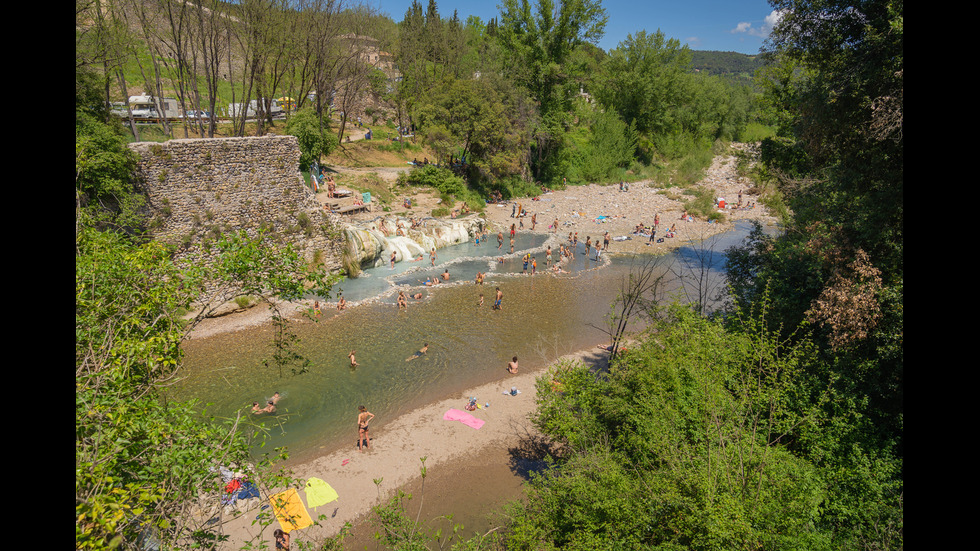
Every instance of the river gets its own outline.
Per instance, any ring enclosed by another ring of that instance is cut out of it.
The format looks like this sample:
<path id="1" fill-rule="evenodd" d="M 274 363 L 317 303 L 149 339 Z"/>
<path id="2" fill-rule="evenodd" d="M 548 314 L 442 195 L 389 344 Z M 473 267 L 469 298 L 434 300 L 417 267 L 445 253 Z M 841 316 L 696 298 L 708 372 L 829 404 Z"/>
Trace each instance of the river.
<path id="1" fill-rule="evenodd" d="M 522 370 L 539 368 L 566 354 L 610 340 L 604 331 L 611 308 L 630 272 L 652 257 L 606 255 L 598 262 L 585 256 L 581 243 L 565 274 L 546 273 L 543 249 L 557 242 L 543 234 L 518 234 L 516 252 L 529 251 L 538 261 L 538 275 L 523 275 L 521 260 L 512 258 L 500 265 L 496 242 L 456 245 L 439 250 L 435 267 L 426 259 L 368 269 L 359 279 L 342 282 L 338 288 L 355 306 L 342 312 L 328 307 L 318 322 L 302 319 L 291 326 L 300 339 L 296 350 L 311 361 L 306 372 L 295 376 L 288 366 L 283 373 L 262 363 L 272 356 L 273 329 L 267 325 L 185 342 L 183 378 L 174 388 L 175 395 L 208 404 L 208 413 L 232 419 L 238 412 L 247 415 L 253 402 L 264 403 L 275 391 L 281 394 L 277 415 L 265 443 L 256 453 L 287 445 L 295 461 L 351 445 L 350 423 L 359 405 L 365 405 L 380 418 L 392 419 L 423 405 L 505 377 L 506 362 L 518 355 Z M 702 252 L 710 247 L 710 286 L 718 289 L 724 268 L 723 249 L 741 242 L 752 226 L 739 222 L 733 230 L 717 236 L 701 246 L 682 247 L 656 260 L 661 271 L 675 271 L 692 259 L 699 264 Z M 397 309 L 396 290 L 424 293 L 423 300 L 409 299 L 408 309 Z M 421 282 L 449 270 L 450 283 L 427 288 Z M 503 291 L 502 309 L 491 310 L 496 287 Z M 473 281 L 477 271 L 488 273 L 484 285 L 476 285 Z M 426 343 L 429 348 L 423 357 L 405 362 Z M 347 354 L 354 350 L 359 366 L 352 368 Z M 675 276 L 673 290 L 681 291 Z M 481 293 L 485 303 L 478 305 Z"/>

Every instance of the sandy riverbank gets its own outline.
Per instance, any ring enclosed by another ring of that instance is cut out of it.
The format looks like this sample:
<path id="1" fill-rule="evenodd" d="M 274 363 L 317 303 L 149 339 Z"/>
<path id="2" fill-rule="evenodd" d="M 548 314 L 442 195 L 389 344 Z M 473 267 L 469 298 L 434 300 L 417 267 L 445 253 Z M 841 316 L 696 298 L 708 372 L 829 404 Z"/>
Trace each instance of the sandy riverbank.
<path id="1" fill-rule="evenodd" d="M 449 491 L 478 496 L 481 503 L 494 503 L 495 490 L 503 491 L 509 499 L 527 474 L 527 463 L 536 459 L 528 456 L 528 450 L 535 449 L 539 435 L 529 421 L 535 402 L 535 381 L 546 369 L 509 375 L 502 366 L 499 380 L 422 407 L 395 419 L 375 418 L 371 423 L 371 448 L 363 452 L 356 449 L 356 411 L 351 414 L 351 446 L 290 467 L 295 476 L 304 480 L 314 476 L 325 481 L 341 496 L 336 501 L 309 511 L 312 517 L 327 515 L 320 525 L 293 532 L 293 540 L 314 541 L 337 533 L 346 521 L 355 526 L 354 538 L 361 542 L 370 537 L 368 524 L 364 522 L 374 506 L 387 500 L 396 490 L 419 480 L 422 456 L 431 481 L 442 479 L 445 490 L 430 490 L 426 500 L 431 509 L 423 509 L 423 518 L 440 514 L 440 502 L 451 498 Z M 278 521 L 265 528 L 253 522 L 259 511 L 253 510 L 224 525 L 223 531 L 231 537 L 225 548 L 237 549 L 248 540 L 271 541 L 273 530 L 279 526 Z M 489 402 L 491 406 L 468 412 L 486 423 L 478 429 L 442 417 L 450 409 L 463 410 L 469 396 L 477 397 L 480 404 Z M 564 357 L 603 368 L 609 355 L 595 347 Z M 491 481 L 479 475 L 489 466 L 496 467 Z M 505 394 L 512 386 L 520 390 L 517 397 Z M 383 479 L 379 487 L 375 479 Z"/>
<path id="2" fill-rule="evenodd" d="M 487 207 L 486 214 L 495 227 L 506 231 L 515 223 L 518 231 L 555 232 L 560 238 L 567 238 L 569 233 L 577 234 L 580 243 L 590 237 L 593 243 L 600 242 L 607 231 L 611 239 L 607 254 L 622 254 L 663 253 L 693 240 L 700 240 L 732 229 L 734 222 L 742 220 L 757 220 L 765 225 L 777 222 L 759 202 L 759 197 L 750 193 L 754 186 L 750 180 L 738 176 L 736 156 L 728 154 L 716 156 L 697 185 L 712 190 L 713 197 L 725 199 L 724 222 L 712 222 L 696 218 L 692 221 L 680 220 L 685 211 L 684 202 L 690 198 L 673 189 L 660 188 L 650 182 L 634 182 L 625 193 L 616 185 L 598 185 L 576 186 L 543 194 L 534 200 L 527 198 Z M 650 243 L 647 237 L 632 234 L 641 222 L 646 228 L 652 227 L 657 214 L 661 218 L 657 238 L 663 237 L 672 226 L 676 227 L 675 237 L 663 239 L 660 243 Z M 516 202 L 528 213 L 522 219 L 511 217 Z M 740 193 L 743 208 L 731 208 L 737 206 Z M 532 231 L 532 218 L 535 214 L 537 223 Z M 557 219 L 558 229 L 549 229 Z M 736 148 L 745 148 L 745 144 L 732 144 Z"/>

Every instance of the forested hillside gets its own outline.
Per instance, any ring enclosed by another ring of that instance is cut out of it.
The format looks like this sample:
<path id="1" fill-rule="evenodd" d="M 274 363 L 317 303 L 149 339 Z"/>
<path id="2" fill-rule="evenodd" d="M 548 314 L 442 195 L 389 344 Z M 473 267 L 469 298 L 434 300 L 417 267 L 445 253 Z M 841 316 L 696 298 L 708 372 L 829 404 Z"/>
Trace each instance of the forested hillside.
<path id="1" fill-rule="evenodd" d="M 702 71 L 714 75 L 733 75 L 752 76 L 756 70 L 763 66 L 763 55 L 750 55 L 734 52 L 694 50 L 692 54 L 691 70 Z"/>
<path id="2" fill-rule="evenodd" d="M 216 112 L 257 99 L 255 115 L 162 122 L 160 132 L 171 137 L 214 135 L 219 124 L 229 124 L 228 136 L 284 131 L 300 135 L 304 159 L 321 159 L 359 116 L 372 125 L 410 133 L 437 153 L 437 161 L 460 160 L 461 171 L 431 171 L 433 187 L 449 181 L 460 193 L 511 198 L 578 183 L 650 180 L 669 187 L 693 182 L 718 148 L 766 126 L 755 182 L 785 206 L 784 232 L 774 238 L 757 231 L 748 245 L 729 251 L 727 274 L 730 290 L 724 310 L 703 316 L 679 304 L 657 302 L 636 278 L 635 310 L 612 307 L 623 316 L 647 316 L 653 323 L 603 373 L 567 364 L 541 379 L 535 424 L 556 443 L 552 469 L 532 479 L 493 537 L 458 542 L 461 549 L 901 549 L 904 541 L 903 274 L 903 1 L 842 3 L 819 0 L 771 0 L 786 15 L 771 37 L 753 91 L 719 72 L 748 73 L 761 58 L 695 53 L 663 33 L 638 29 L 609 52 L 595 47 L 607 24 L 601 0 L 571 0 L 501 1 L 498 16 L 488 21 L 417 2 L 393 20 L 366 6 L 328 2 L 83 0 L 76 3 L 76 549 L 137 549 L 158 541 L 175 548 L 220 548 L 220 528 L 187 524 L 186 505 L 204 488 L 219 492 L 208 472 L 215 464 L 248 463 L 248 448 L 262 431 L 244 418 L 227 423 L 201 414 L 201 405 L 163 399 L 160 389 L 181 373 L 181 343 L 199 319 L 186 320 L 207 279 L 220 281 L 245 297 L 291 300 L 314 288 L 328 294 L 330 274 L 301 262 L 272 235 L 224 234 L 214 245 L 224 259 L 213 272 L 172 263 L 172 251 L 148 238 L 143 196 L 131 177 L 135 162 L 125 142 L 142 139 L 125 100 L 136 91 L 178 100 L 182 110 Z M 276 348 L 270 367 L 293 361 L 289 324 L 276 315 Z M 296 484 L 263 461 L 253 479 L 265 488 Z M 386 518 L 411 538 L 386 540 L 391 548 L 416 546 L 419 532 L 410 519 Z M 291 98 L 288 122 L 272 118 L 273 98 Z M 124 102 L 121 118 L 111 113 L 113 102 Z"/>

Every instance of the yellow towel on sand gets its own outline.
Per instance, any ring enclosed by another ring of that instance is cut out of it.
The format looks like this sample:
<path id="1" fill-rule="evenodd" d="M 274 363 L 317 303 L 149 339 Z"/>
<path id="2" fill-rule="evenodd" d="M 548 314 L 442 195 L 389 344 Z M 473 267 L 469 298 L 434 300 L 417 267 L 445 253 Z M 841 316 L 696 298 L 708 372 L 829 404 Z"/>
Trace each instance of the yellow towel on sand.
<path id="1" fill-rule="evenodd" d="M 319 478 L 311 477 L 307 482 L 305 489 L 306 494 L 307 506 L 315 509 L 320 506 L 338 499 L 339 495 L 329 484 Z"/>
<path id="2" fill-rule="evenodd" d="M 292 530 L 296 530 L 305 528 L 313 524 L 313 520 L 308 513 L 297 491 L 291 488 L 291 489 L 272 495 L 270 499 L 273 509 L 283 531 L 288 533 Z"/>

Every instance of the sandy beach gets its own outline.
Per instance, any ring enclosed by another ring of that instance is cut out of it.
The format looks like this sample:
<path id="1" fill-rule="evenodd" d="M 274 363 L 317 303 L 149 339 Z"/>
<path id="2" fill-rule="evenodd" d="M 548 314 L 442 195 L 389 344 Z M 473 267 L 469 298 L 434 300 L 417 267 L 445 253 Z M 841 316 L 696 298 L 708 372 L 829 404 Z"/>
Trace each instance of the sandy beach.
<path id="1" fill-rule="evenodd" d="M 428 480 L 448 479 L 448 491 L 430 490 L 426 500 L 429 508 L 423 509 L 423 520 L 439 514 L 439 499 L 446 499 L 449 491 L 470 495 L 481 495 L 480 501 L 486 503 L 495 485 L 510 484 L 506 494 L 509 499 L 526 475 L 526 467 L 519 467 L 523 462 L 535 460 L 524 453 L 540 436 L 528 420 L 535 403 L 535 380 L 547 369 L 509 374 L 502 365 L 500 380 L 417 409 L 396 419 L 374 419 L 371 423 L 371 448 L 362 452 L 357 449 L 356 411 L 351 414 L 351 446 L 290 467 L 295 477 L 304 480 L 314 476 L 325 481 L 339 494 L 338 500 L 308 511 L 315 520 L 320 514 L 328 517 L 318 525 L 293 532 L 293 540 L 313 541 L 336 534 L 347 521 L 355 527 L 352 536 L 362 542 L 374 532 L 364 522 L 372 507 L 388 500 L 395 491 L 418 481 L 424 456 Z M 226 523 L 222 530 L 231 537 L 225 548 L 236 549 L 253 537 L 270 542 L 278 521 L 265 528 L 254 522 L 259 510 L 254 509 Z M 480 405 L 490 401 L 490 406 L 467 413 L 485 423 L 478 429 L 443 417 L 448 410 L 463 410 L 469 396 L 479 397 Z M 600 368 L 606 365 L 608 353 L 593 347 L 562 358 L 581 361 Z M 489 480 L 479 475 L 489 464 L 506 468 Z M 515 396 L 507 394 L 513 386 L 521 392 Z"/>
<path id="2" fill-rule="evenodd" d="M 514 496 L 527 473 L 520 465 L 533 458 L 522 457 L 538 435 L 529 420 L 535 401 L 534 382 L 547 368 L 510 375 L 502 364 L 499 380 L 417 409 L 396 419 L 375 419 L 371 424 L 371 450 L 359 452 L 356 447 L 356 411 L 351 411 L 351 445 L 338 451 L 325 450 L 322 456 L 288 466 L 298 479 L 314 477 L 324 480 L 338 493 L 340 499 L 309 511 L 312 516 L 327 515 L 320 525 L 293 532 L 293 541 L 312 541 L 337 533 L 347 521 L 354 525 L 356 541 L 365 541 L 367 528 L 363 522 L 373 506 L 388 500 L 397 489 L 418 483 L 422 456 L 428 471 L 427 480 L 443 480 L 443 489 L 425 497 L 432 510 L 424 510 L 423 519 L 441 513 L 438 501 L 451 502 L 454 494 L 479 492 L 481 488 L 500 487 L 502 496 Z M 549 228 L 557 218 L 559 237 L 578 232 L 579 240 L 601 241 L 604 233 L 632 238 L 611 241 L 608 254 L 629 254 L 663 252 L 693 239 L 701 239 L 730 229 L 734 220 L 757 219 L 766 224 L 774 222 L 756 198 L 748 194 L 751 183 L 736 176 L 734 156 L 718 156 L 699 185 L 712 187 L 716 196 L 735 204 L 741 190 L 743 205 L 756 204 L 753 209 L 725 209 L 726 222 L 680 221 L 684 199 L 646 183 L 635 183 L 624 193 L 616 186 L 579 186 L 544 194 L 536 200 L 517 200 L 528 212 L 519 231 L 552 232 Z M 269 311 L 263 307 L 206 320 L 197 327 L 191 337 L 196 339 L 269 322 Z M 280 523 L 264 528 L 254 523 L 258 508 L 226 522 L 221 529 L 231 537 L 224 548 L 237 549 L 253 538 L 272 543 L 272 532 Z M 491 406 L 468 413 L 486 423 L 478 429 L 442 417 L 450 409 L 462 410 L 470 395 Z M 651 227 L 658 212 L 663 231 L 676 224 L 677 236 L 652 245 L 643 236 L 630 236 L 638 223 Z M 512 205 L 489 205 L 485 213 L 496 229 L 504 230 L 520 220 L 511 217 Z M 609 354 L 594 347 L 564 357 L 603 367 Z M 503 394 L 513 387 L 521 391 L 516 397 Z M 531 215 L 537 215 L 536 227 L 531 228 Z"/>

